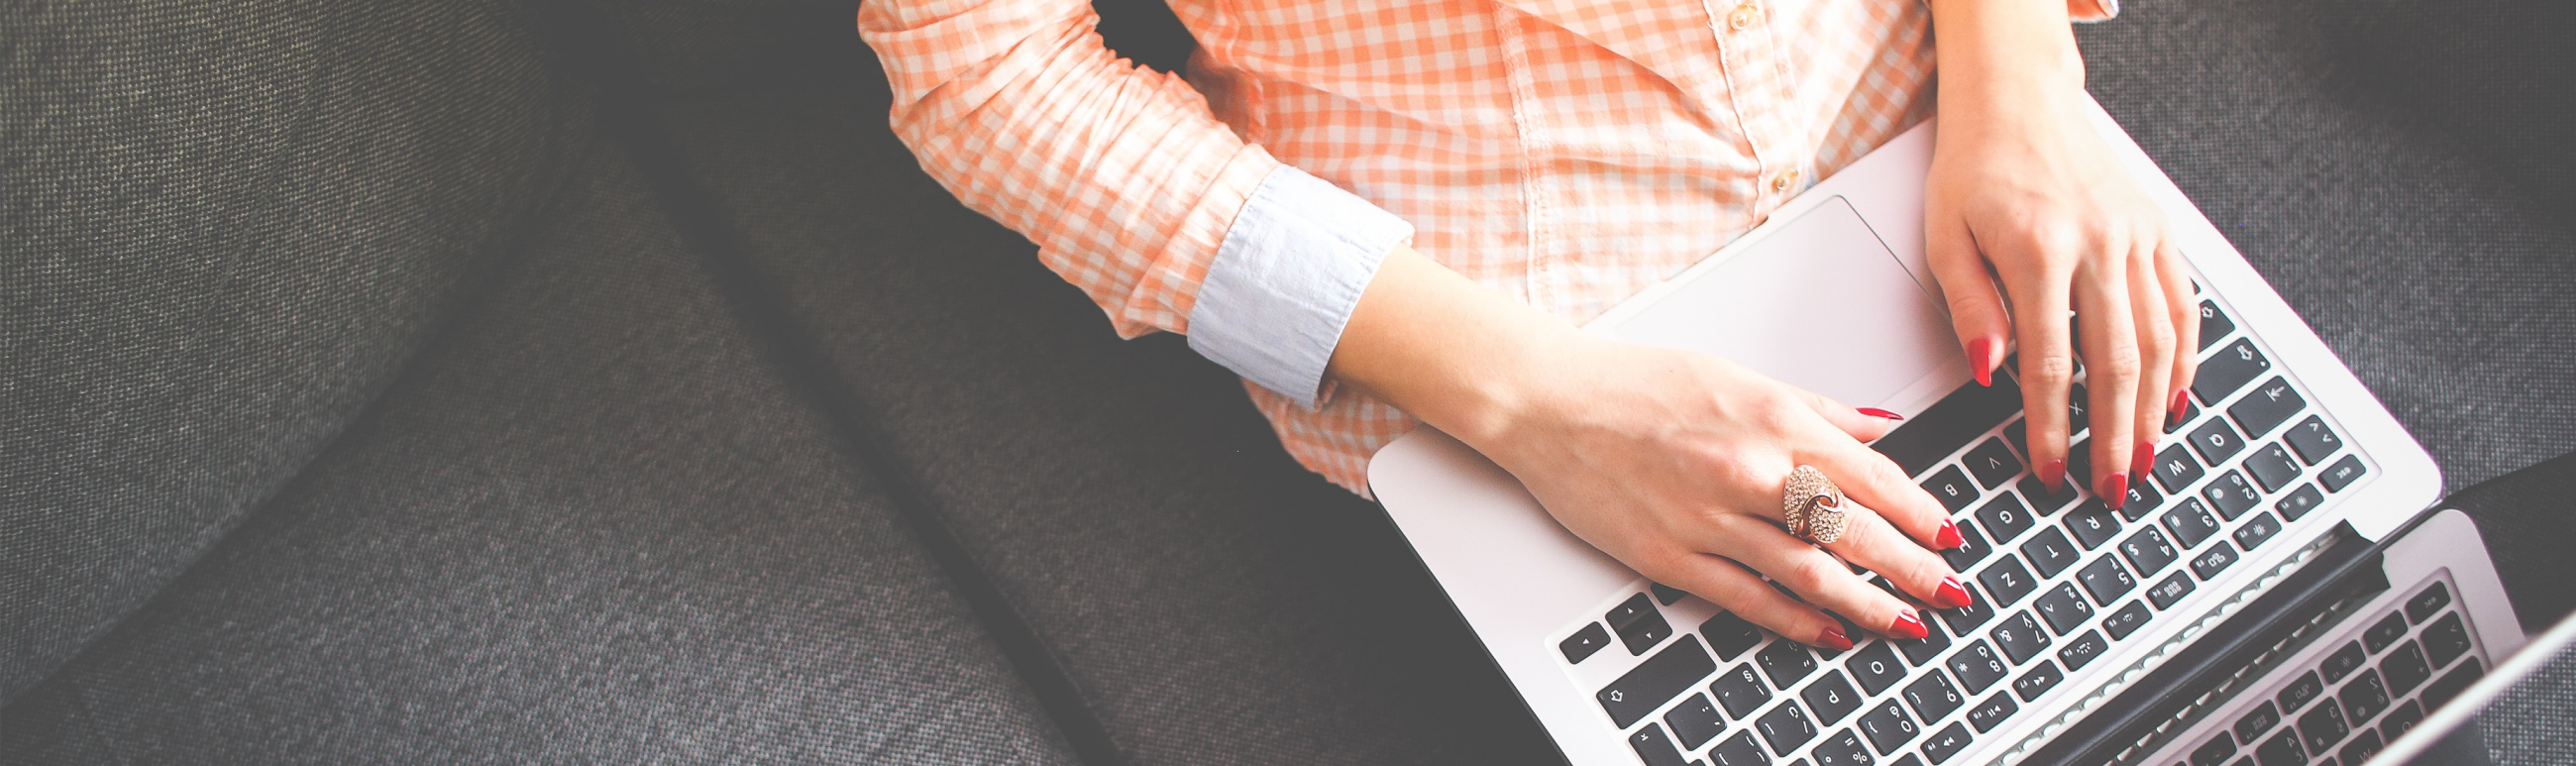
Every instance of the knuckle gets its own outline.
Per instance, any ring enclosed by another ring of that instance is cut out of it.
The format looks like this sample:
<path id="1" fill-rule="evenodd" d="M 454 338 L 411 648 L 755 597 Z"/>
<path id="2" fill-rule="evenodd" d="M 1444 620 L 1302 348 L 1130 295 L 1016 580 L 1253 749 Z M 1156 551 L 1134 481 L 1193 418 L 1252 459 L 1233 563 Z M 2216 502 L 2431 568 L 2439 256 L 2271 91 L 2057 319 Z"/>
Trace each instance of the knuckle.
<path id="1" fill-rule="evenodd" d="M 2033 356 L 2025 366 L 2024 373 L 2033 385 L 2046 389 L 2062 389 L 2072 384 L 2076 366 L 2071 355 L 2059 352 Z"/>
<path id="2" fill-rule="evenodd" d="M 2103 350 L 2100 357 L 2093 366 L 2100 373 L 2106 373 L 2119 379 L 2133 379 L 2138 376 L 2143 366 L 2142 354 L 2136 343 L 2116 343 Z"/>
<path id="3" fill-rule="evenodd" d="M 1831 556 L 1810 555 L 1797 557 L 1788 567 L 1787 582 L 1793 591 L 1812 597 L 1825 591 L 1832 583 L 1832 578 L 1836 575 L 1849 576 Z"/>

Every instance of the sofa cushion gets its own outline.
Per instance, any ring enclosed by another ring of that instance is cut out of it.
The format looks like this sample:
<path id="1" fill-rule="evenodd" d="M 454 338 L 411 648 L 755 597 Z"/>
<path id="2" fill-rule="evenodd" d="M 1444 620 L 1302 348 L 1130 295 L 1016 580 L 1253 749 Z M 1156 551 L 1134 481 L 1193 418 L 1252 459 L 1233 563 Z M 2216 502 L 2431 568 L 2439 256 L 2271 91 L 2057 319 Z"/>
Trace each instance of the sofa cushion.
<path id="1" fill-rule="evenodd" d="M 127 622 L 0 716 L 0 762 L 157 763 L 1070 763 L 1061 739 L 843 437 L 739 318 L 617 147 L 603 143 L 478 309 L 284 491 Z"/>
<path id="2" fill-rule="evenodd" d="M 0 360 L 0 623 L 0 705 L 30 686 L 144 602 L 299 472 L 413 356 L 496 252 L 516 242 L 566 171 L 564 124 L 580 111 L 553 88 L 532 38 L 513 10 L 480 0 L 382 6 L 288 0 L 187 4 L 118 1 L 0 5 Z"/>

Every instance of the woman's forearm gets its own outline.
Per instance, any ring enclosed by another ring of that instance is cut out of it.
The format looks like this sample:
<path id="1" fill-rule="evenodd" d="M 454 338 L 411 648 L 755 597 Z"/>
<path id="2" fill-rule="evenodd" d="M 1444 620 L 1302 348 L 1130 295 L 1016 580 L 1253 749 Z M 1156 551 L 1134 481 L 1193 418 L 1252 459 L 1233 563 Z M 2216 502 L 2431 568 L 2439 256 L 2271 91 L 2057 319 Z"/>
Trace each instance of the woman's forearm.
<path id="1" fill-rule="evenodd" d="M 1460 275 L 1405 246 L 1398 246 L 1384 261 L 1349 318 L 1327 369 L 1332 380 L 1387 402 L 1428 423 L 1473 444 L 1504 431 L 1515 413 L 1537 395 L 1530 371 L 1545 368 L 1546 348 L 1576 332 L 1570 323 L 1520 303 Z"/>
<path id="2" fill-rule="evenodd" d="M 2082 92 L 2085 75 L 2064 0 L 1931 0 L 1937 46 L 1938 106 L 1947 132 L 1955 122 L 1965 129 L 1981 129 L 1992 117 L 2030 108 L 2034 102 Z"/>

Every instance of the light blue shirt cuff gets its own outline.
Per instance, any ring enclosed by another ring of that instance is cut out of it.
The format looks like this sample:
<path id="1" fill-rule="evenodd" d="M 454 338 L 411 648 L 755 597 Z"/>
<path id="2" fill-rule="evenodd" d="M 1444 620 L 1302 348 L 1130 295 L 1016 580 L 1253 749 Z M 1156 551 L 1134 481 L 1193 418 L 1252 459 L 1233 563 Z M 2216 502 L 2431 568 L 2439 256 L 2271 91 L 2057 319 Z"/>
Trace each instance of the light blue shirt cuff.
<path id="1" fill-rule="evenodd" d="M 1190 316 L 1189 345 L 1197 352 L 1261 386 L 1313 409 L 1322 395 L 1324 372 L 1350 315 L 1387 254 L 1414 234 L 1411 224 L 1326 181 L 1284 164 L 1267 175 L 1234 218 L 1202 283 Z"/>

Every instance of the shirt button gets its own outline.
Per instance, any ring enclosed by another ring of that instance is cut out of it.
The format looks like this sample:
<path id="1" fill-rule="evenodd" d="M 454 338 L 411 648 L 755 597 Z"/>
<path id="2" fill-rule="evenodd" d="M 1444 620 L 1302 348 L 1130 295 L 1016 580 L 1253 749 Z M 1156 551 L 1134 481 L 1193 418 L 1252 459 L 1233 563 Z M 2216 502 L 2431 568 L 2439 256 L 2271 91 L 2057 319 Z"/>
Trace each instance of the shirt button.
<path id="1" fill-rule="evenodd" d="M 1776 192 L 1786 192 L 1795 186 L 1799 177 L 1799 171 L 1792 169 L 1775 176 L 1771 184 L 1772 190 Z"/>
<path id="2" fill-rule="evenodd" d="M 1731 30 L 1743 31 L 1761 20 L 1762 11 L 1750 3 L 1736 7 L 1728 16 L 1728 23 Z"/>

